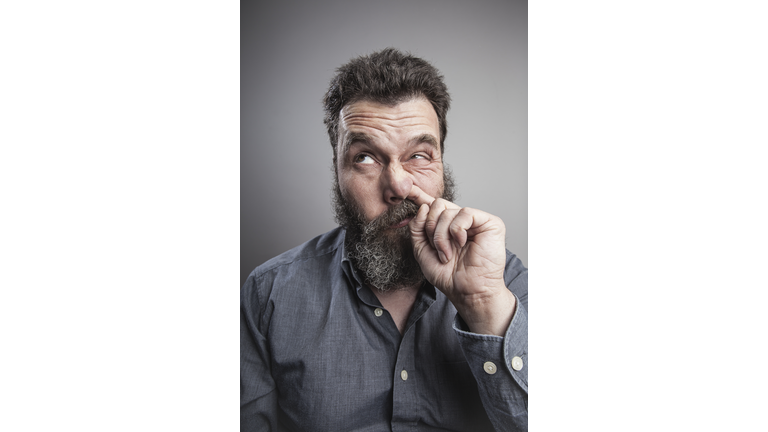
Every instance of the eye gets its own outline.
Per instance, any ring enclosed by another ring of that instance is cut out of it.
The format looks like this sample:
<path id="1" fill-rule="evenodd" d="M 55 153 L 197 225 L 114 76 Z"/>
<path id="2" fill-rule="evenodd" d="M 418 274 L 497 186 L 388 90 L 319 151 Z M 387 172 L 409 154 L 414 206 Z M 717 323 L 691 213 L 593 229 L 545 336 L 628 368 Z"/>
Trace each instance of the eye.
<path id="1" fill-rule="evenodd" d="M 415 159 L 428 160 L 428 156 L 422 153 L 417 153 L 412 156 L 411 159 Z"/>
<path id="2" fill-rule="evenodd" d="M 370 155 L 366 154 L 360 154 L 356 156 L 355 155 L 354 161 L 355 163 L 362 164 L 373 164 L 374 162 L 373 158 Z"/>

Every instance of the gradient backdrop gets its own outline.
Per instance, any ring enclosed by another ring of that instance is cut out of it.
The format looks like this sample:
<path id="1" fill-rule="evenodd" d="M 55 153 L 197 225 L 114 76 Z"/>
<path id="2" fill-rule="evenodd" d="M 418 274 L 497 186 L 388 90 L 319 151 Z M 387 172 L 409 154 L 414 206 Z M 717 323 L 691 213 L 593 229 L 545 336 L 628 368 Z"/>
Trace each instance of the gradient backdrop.
<path id="1" fill-rule="evenodd" d="M 507 226 L 507 247 L 527 263 L 527 1 L 439 1 L 387 1 L 374 2 L 356 1 L 325 1 L 241 2 L 241 286 L 252 269 L 272 257 L 335 227 L 330 204 L 332 153 L 322 120 L 322 98 L 336 67 L 356 56 L 391 46 L 427 59 L 443 73 L 453 100 L 448 116 L 445 162 L 452 167 L 457 183 L 458 204 L 481 209 L 501 217 Z"/>

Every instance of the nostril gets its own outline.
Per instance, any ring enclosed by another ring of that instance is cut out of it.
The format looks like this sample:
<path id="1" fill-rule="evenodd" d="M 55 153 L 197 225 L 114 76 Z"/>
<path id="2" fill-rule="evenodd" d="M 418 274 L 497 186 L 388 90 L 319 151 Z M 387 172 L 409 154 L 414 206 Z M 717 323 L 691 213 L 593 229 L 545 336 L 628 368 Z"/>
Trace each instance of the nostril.
<path id="1" fill-rule="evenodd" d="M 391 164 L 385 171 L 384 175 L 381 177 L 383 190 L 384 190 L 387 203 L 398 204 L 406 198 L 410 192 L 413 182 L 408 172 L 407 172 L 400 166 L 396 164 Z"/>

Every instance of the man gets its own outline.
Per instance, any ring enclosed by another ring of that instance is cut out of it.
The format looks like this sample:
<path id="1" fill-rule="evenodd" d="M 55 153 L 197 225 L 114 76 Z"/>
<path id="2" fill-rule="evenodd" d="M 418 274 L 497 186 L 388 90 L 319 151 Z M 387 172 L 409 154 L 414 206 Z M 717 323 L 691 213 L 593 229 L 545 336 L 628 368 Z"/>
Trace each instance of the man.
<path id="1" fill-rule="evenodd" d="M 414 430 L 498 431 L 527 430 L 527 269 L 505 246 L 505 226 L 498 217 L 453 203 L 453 180 L 442 159 L 450 98 L 440 73 L 426 61 L 389 49 L 354 59 L 339 68 L 324 99 L 326 124 L 334 154 L 334 208 L 339 227 L 265 263 L 252 272 L 241 291 L 241 430 L 340 431 L 409 431 Z"/>

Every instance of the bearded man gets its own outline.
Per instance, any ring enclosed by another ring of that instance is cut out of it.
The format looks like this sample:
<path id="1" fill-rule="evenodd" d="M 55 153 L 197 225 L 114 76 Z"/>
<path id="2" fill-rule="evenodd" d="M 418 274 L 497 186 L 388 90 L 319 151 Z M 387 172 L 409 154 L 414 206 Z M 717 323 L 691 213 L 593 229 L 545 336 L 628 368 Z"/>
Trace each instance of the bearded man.
<path id="1" fill-rule="evenodd" d="M 325 122 L 333 149 L 334 179 L 334 209 L 339 227 L 262 264 L 252 272 L 241 291 L 241 430 L 258 431 L 527 431 L 527 271 L 519 259 L 505 248 L 505 226 L 499 218 L 482 211 L 454 204 L 454 182 L 442 158 L 447 130 L 446 115 L 451 101 L 441 75 L 430 63 L 391 48 L 354 59 L 338 69 L 325 98 Z"/>

